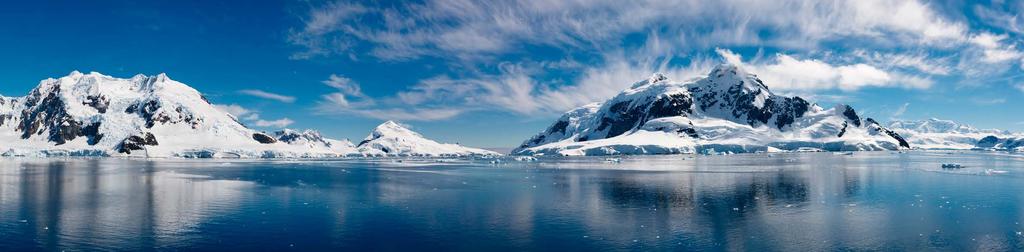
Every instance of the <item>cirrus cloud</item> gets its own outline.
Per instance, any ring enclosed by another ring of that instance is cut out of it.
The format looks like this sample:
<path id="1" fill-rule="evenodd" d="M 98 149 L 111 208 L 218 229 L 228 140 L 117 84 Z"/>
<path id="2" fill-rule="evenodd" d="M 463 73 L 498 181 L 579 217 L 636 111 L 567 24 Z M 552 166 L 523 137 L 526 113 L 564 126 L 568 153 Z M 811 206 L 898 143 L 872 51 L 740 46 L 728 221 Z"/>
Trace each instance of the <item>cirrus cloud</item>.
<path id="1" fill-rule="evenodd" d="M 295 102 L 296 98 L 292 96 L 288 96 L 269 92 L 261 90 L 251 89 L 244 89 L 238 91 L 238 93 L 266 99 L 278 101 L 286 103 L 291 103 Z"/>

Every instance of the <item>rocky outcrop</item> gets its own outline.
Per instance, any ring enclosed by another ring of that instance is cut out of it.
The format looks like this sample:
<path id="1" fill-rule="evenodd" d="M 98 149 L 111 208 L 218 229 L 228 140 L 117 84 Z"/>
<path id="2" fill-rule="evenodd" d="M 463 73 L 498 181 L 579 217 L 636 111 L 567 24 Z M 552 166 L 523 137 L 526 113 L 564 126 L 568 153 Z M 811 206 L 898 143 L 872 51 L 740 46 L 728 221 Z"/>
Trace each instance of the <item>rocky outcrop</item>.
<path id="1" fill-rule="evenodd" d="M 130 154 L 134 151 L 141 150 L 145 150 L 145 146 L 155 146 L 159 145 L 156 138 L 153 134 L 147 132 L 142 136 L 130 136 L 122 141 L 117 147 L 117 150 L 119 153 Z"/>
<path id="2" fill-rule="evenodd" d="M 1001 138 L 994 136 L 988 136 L 983 138 L 976 143 L 976 147 L 982 149 L 996 150 L 1007 151 L 1024 151 L 1024 138 L 1013 137 Z"/>
<path id="3" fill-rule="evenodd" d="M 870 127 L 874 130 L 885 134 L 889 136 L 898 141 L 899 145 L 904 148 L 910 148 L 910 144 L 901 136 L 897 133 L 891 130 L 887 129 L 883 127 L 876 121 L 871 118 L 867 118 L 866 121 Z"/>
<path id="4" fill-rule="evenodd" d="M 257 132 L 252 134 L 252 138 L 258 142 L 262 144 L 269 144 L 278 143 L 277 139 L 274 138 L 266 134 L 259 132 Z"/>
<path id="5" fill-rule="evenodd" d="M 93 145 L 104 137 L 99 132 L 100 122 L 86 123 L 76 120 L 66 112 L 68 107 L 60 97 L 62 90 L 57 86 L 35 88 L 25 100 L 25 109 L 21 111 L 21 124 L 15 129 L 21 132 L 21 139 L 27 139 L 35 135 L 44 135 L 48 140 L 56 145 L 61 145 L 80 137 L 88 137 L 88 144 Z M 12 118 L 12 114 L 5 117 Z"/>

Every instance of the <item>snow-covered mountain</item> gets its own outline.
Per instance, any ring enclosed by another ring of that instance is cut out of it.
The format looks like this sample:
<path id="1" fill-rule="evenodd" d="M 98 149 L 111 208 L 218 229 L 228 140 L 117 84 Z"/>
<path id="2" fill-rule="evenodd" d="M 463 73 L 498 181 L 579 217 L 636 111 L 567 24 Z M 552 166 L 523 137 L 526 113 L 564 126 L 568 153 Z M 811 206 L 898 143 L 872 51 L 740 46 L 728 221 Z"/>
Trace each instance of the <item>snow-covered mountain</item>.
<path id="1" fill-rule="evenodd" d="M 44 80 L 26 96 L 14 98 L 0 96 L 0 156 L 65 156 L 70 155 L 95 156 L 198 157 L 328 157 L 355 154 L 355 147 L 347 141 L 324 139 L 314 132 L 282 132 L 274 136 L 247 128 L 234 117 L 217 109 L 195 89 L 169 78 L 164 74 L 153 76 L 138 75 L 128 79 L 115 78 L 97 73 L 84 74 L 76 71 L 64 77 Z"/>
<path id="2" fill-rule="evenodd" d="M 926 149 L 982 149 L 1005 150 L 1013 150 L 1024 147 L 1024 134 L 1015 133 L 1003 130 L 991 129 L 980 129 L 952 121 L 933 118 L 927 120 L 915 121 L 898 120 L 890 122 L 888 127 L 906 138 L 915 148 Z"/>
<path id="3" fill-rule="evenodd" d="M 285 129 L 274 132 L 276 140 L 294 146 L 301 146 L 307 148 L 316 153 L 336 153 L 340 156 L 347 156 L 360 155 L 354 144 L 347 140 L 338 140 L 322 137 L 318 131 L 312 130 L 297 131 L 289 129 Z"/>
<path id="4" fill-rule="evenodd" d="M 486 150 L 466 147 L 456 144 L 441 143 L 425 138 L 421 135 L 393 121 L 387 121 L 374 129 L 357 147 L 360 153 L 371 156 L 473 156 L 498 155 L 498 153 Z"/>
<path id="5" fill-rule="evenodd" d="M 774 94 L 756 75 L 748 73 L 735 65 L 723 64 L 713 69 L 707 77 L 684 82 L 675 82 L 660 74 L 634 84 L 608 101 L 586 105 L 568 112 L 544 131 L 529 139 L 512 152 L 517 155 L 587 155 L 743 152 L 816 149 L 832 151 L 861 150 L 894 150 L 911 147 L 897 132 L 890 131 L 871 118 L 861 119 L 854 109 L 846 105 L 838 105 L 827 110 L 798 97 L 787 97 Z"/>

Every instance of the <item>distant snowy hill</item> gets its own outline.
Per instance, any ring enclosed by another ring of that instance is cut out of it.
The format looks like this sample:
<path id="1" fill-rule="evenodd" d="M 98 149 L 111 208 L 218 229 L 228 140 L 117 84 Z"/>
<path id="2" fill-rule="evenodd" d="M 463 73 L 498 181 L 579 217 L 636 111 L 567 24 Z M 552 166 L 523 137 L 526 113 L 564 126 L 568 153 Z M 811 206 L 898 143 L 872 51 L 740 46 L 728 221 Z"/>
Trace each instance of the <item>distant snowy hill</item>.
<path id="1" fill-rule="evenodd" d="M 1003 130 L 991 129 L 979 129 L 952 121 L 932 118 L 927 120 L 915 121 L 909 121 L 899 120 L 890 122 L 888 127 L 906 138 L 915 148 L 924 149 L 981 149 L 1004 150 L 1018 150 L 1024 148 L 1024 134 L 1015 133 Z"/>
<path id="2" fill-rule="evenodd" d="M 393 121 L 387 121 L 374 129 L 358 146 L 358 151 L 366 155 L 375 156 L 465 156 L 500 155 L 496 152 L 480 149 L 465 147 L 455 144 L 439 143 L 435 141 L 425 138 L 421 135 Z"/>
<path id="3" fill-rule="evenodd" d="M 636 83 L 608 101 L 586 105 L 566 113 L 546 130 L 527 140 L 512 152 L 517 155 L 594 155 L 746 152 L 792 150 L 818 150 L 837 151 L 860 150 L 893 150 L 911 147 L 899 134 L 889 130 L 870 118 L 863 119 L 849 106 L 839 105 L 829 109 L 824 109 L 799 97 L 786 97 L 773 94 L 760 79 L 736 66 L 727 64 L 715 67 L 707 77 L 685 82 L 674 82 L 660 74 Z"/>
<path id="4" fill-rule="evenodd" d="M 182 83 L 172 80 L 165 75 L 149 76 L 140 75 L 127 79 L 116 78 L 96 73 L 84 74 L 76 71 L 65 77 L 44 80 L 26 96 L 14 98 L 0 96 L 0 156 L 111 156 L 178 157 L 253 158 L 365 156 L 360 149 L 371 151 L 371 155 L 378 154 L 369 145 L 358 148 L 349 141 L 323 138 L 317 131 L 302 131 L 284 130 L 269 134 L 247 128 L 234 117 L 216 108 L 196 90 Z M 460 149 L 424 139 L 417 134 L 403 140 L 404 135 L 391 137 L 389 141 L 404 144 L 408 141 L 423 142 L 425 147 L 412 149 L 413 153 L 445 154 L 450 153 L 470 153 L 472 149 Z M 381 146 L 391 146 L 381 142 Z"/>

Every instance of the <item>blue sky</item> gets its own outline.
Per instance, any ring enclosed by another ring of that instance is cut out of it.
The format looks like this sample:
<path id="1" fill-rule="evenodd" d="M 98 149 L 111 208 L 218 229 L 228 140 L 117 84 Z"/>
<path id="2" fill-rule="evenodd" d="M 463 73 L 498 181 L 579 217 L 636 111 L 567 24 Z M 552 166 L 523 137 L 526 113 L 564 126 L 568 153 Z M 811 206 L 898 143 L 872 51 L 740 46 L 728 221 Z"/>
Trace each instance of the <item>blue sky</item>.
<path id="1" fill-rule="evenodd" d="M 434 139 L 483 147 L 512 147 L 552 123 L 561 113 L 579 105 L 602 100 L 656 71 L 678 80 L 699 76 L 716 64 L 732 61 L 759 75 L 776 93 L 802 96 L 827 107 L 837 103 L 846 103 L 879 120 L 941 118 L 959 121 L 979 127 L 1024 130 L 1024 62 L 1024 1 L 828 1 L 806 0 L 754 1 L 649 0 L 624 4 L 618 0 L 568 1 L 530 0 L 517 1 L 438 0 L 419 2 L 393 1 L 120 1 L 74 2 L 25 1 L 8 3 L 0 12 L 0 95 L 23 96 L 43 78 L 64 76 L 73 70 L 94 71 L 117 77 L 164 73 L 205 93 L 215 103 L 242 115 L 244 123 L 267 131 L 280 126 L 317 129 L 330 137 L 360 139 L 384 119 L 395 119 Z"/>

